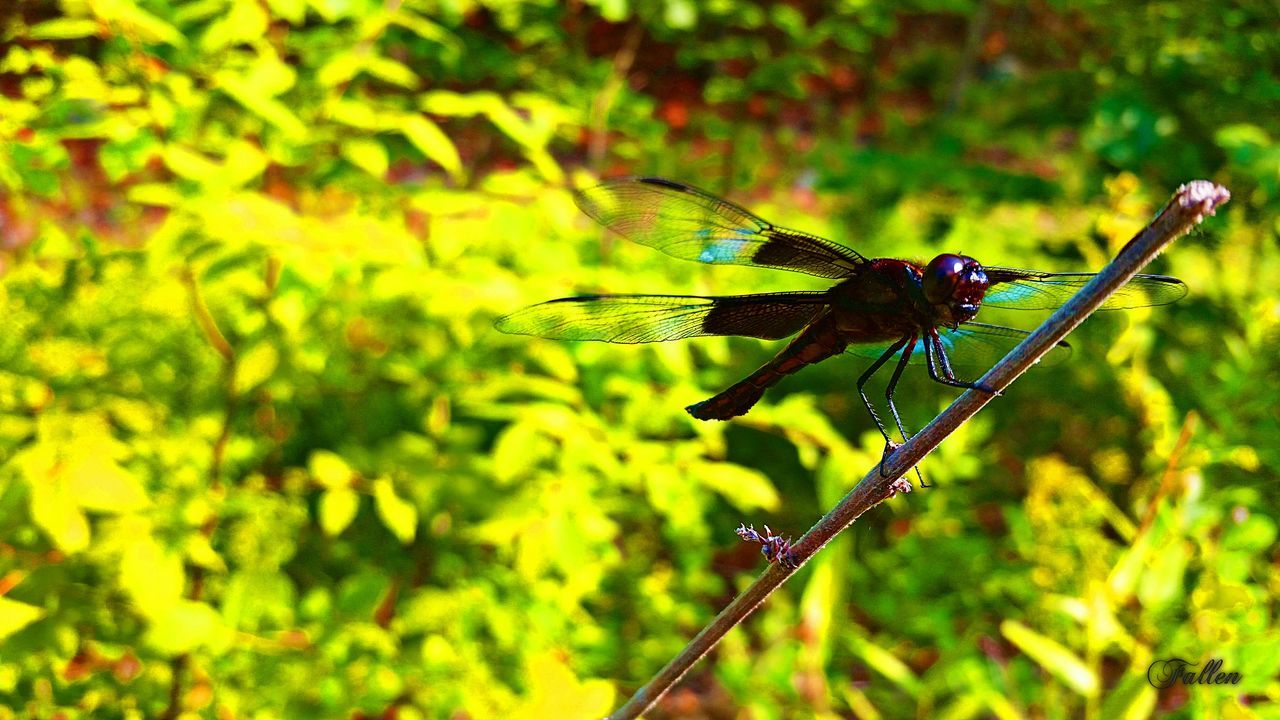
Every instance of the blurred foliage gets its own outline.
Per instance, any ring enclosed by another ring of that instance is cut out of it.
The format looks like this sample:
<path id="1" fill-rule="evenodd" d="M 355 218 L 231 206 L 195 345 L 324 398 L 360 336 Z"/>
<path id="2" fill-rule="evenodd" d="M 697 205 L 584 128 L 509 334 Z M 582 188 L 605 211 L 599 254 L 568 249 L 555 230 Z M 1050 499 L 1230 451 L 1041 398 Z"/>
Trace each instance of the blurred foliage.
<path id="1" fill-rule="evenodd" d="M 768 343 L 725 338 L 647 347 L 577 345 L 496 334 L 492 319 L 522 304 L 581 291 L 711 293 L 822 287 L 804 276 L 694 266 L 604 236 L 575 211 L 566 188 L 617 173 L 663 174 L 732 196 L 772 220 L 841 240 L 872 256 L 966 250 L 985 262 L 1060 270 L 1099 268 L 1185 179 L 1207 176 L 1232 188 L 1232 204 L 1155 263 L 1192 287 L 1179 305 L 1094 319 L 1077 332 L 1072 362 L 1028 374 L 923 465 L 936 487 L 878 507 L 820 555 L 664 701 L 652 717 L 1276 717 L 1280 667 L 1275 489 L 1280 458 L 1280 220 L 1280 33 L 1274 4 L 1101 3 L 1096 0 L 794 3 L 747 0 L 198 0 L 27 0 L 0 11 L 0 717 L 597 718 L 641 685 L 762 568 L 759 554 L 732 534 L 742 520 L 799 534 L 879 459 L 880 441 L 853 392 L 857 362 L 838 358 L 791 377 L 739 422 L 696 423 L 680 409 L 743 376 L 777 350 Z M 1242 685 L 1151 688 L 1146 667 L 1168 657 L 1222 658 Z M 921 426 L 954 395 L 912 372 L 898 391 L 910 425 Z M 1029 329 L 1036 316 L 996 316 Z"/>

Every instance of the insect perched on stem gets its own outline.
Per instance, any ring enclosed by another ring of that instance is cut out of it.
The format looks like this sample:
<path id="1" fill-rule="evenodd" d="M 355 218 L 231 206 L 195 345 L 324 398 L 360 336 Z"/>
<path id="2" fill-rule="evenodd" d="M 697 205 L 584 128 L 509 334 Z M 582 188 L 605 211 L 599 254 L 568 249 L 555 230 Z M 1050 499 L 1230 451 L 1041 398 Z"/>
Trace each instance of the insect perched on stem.
<path id="1" fill-rule="evenodd" d="M 886 440 L 886 456 L 896 445 L 865 392 L 866 383 L 885 364 L 898 357 L 884 395 L 895 424 L 904 439 L 908 437 L 894 402 L 894 390 L 907 365 L 922 356 L 931 379 L 951 387 L 992 390 L 957 377 L 952 364 L 989 367 L 1027 335 L 1025 331 L 974 321 L 983 307 L 1041 310 L 1059 307 L 1095 275 L 1088 273 L 1058 273 L 984 266 L 972 257 L 944 252 L 926 263 L 894 258 L 867 258 L 853 250 L 820 237 L 775 226 L 740 207 L 691 187 L 659 178 L 623 178 L 577 192 L 578 206 L 599 223 L 625 237 L 679 258 L 710 264 L 736 264 L 795 271 L 839 281 L 827 290 L 708 297 L 671 295 L 593 295 L 558 299 L 532 306 L 498 319 L 497 328 L 503 332 L 572 340 L 645 343 L 714 335 L 733 335 L 775 340 L 797 335 L 774 359 L 719 394 L 685 408 L 693 417 L 704 420 L 726 420 L 746 413 L 770 387 L 804 367 L 847 352 L 873 360 L 855 384 L 870 415 Z M 1173 277 L 1138 274 L 1105 302 L 1101 309 L 1120 309 L 1169 304 L 1186 295 L 1186 285 Z M 1045 357 L 1068 353 L 1065 342 Z"/>

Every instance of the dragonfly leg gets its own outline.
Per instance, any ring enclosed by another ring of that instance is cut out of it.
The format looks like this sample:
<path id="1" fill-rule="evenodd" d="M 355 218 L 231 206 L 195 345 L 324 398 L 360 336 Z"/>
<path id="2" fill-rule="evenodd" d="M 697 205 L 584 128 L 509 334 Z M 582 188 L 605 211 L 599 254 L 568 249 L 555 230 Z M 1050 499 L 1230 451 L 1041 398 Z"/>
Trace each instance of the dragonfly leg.
<path id="1" fill-rule="evenodd" d="M 997 391 L 979 382 L 970 382 L 959 380 L 952 369 L 941 340 L 936 330 L 931 330 L 924 339 L 924 343 L 926 354 L 926 361 L 931 379 L 935 381 L 949 386 L 967 389 L 977 389 L 991 394 L 1000 395 Z"/>
<path id="2" fill-rule="evenodd" d="M 906 341 L 903 347 L 899 361 L 885 391 L 885 398 L 898 430 L 905 442 L 910 439 L 894 402 L 894 393 L 896 386 L 908 363 L 917 341 L 917 336 L 913 334 Z M 883 478 L 888 476 L 885 470 L 885 464 L 890 454 L 890 447 L 887 445 L 880 464 L 880 473 Z M 927 487 L 917 465 L 915 469 L 922 488 Z"/>
<path id="3" fill-rule="evenodd" d="M 916 336 L 912 335 L 907 341 L 902 351 L 901 356 L 893 374 L 885 390 L 885 399 L 904 442 L 910 438 L 905 430 L 894 401 L 894 393 L 897 384 L 907 365 L 917 340 Z"/>
<path id="4" fill-rule="evenodd" d="M 873 405 L 867 396 L 864 390 L 866 384 L 874 373 L 881 367 L 905 345 L 909 338 L 905 337 L 890 346 L 858 379 L 856 386 L 860 396 L 873 420 L 884 437 L 887 443 L 891 443 L 892 441 L 887 429 L 877 413 Z"/>

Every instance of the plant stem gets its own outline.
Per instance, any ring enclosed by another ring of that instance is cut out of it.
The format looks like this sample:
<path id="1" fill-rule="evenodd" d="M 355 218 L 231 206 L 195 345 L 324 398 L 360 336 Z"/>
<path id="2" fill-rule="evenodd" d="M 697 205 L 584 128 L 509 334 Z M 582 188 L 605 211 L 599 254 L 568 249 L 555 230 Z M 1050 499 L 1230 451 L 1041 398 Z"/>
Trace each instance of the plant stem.
<path id="1" fill-rule="evenodd" d="M 761 576 L 736 598 L 678 654 L 609 719 L 631 720 L 653 706 L 671 687 L 731 629 L 736 626 L 813 555 L 870 508 L 893 496 L 892 484 L 996 396 L 983 391 L 969 390 L 959 397 L 921 431 L 897 449 L 885 464 L 883 476 L 878 464 L 830 511 L 792 546 L 796 569 L 772 562 Z M 1225 187 L 1199 179 L 1181 186 L 1158 216 L 1122 249 L 1109 265 L 978 381 L 983 385 L 1001 392 L 1098 308 L 1176 238 L 1184 234 L 1231 197 Z"/>

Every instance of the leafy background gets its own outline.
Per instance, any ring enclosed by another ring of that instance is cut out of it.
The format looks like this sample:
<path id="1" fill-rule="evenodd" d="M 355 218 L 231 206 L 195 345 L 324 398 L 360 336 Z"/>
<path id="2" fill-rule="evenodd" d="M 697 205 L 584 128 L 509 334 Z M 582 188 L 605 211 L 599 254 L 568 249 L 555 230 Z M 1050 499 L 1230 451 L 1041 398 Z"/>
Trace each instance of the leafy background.
<path id="1" fill-rule="evenodd" d="M 882 504 L 813 561 L 651 713 L 654 718 L 1278 717 L 1276 483 L 1280 457 L 1280 225 L 1280 28 L 1274 3 L 931 0 L 818 4 L 745 0 L 197 0 L 28 0 L 0 12 L 0 717 L 597 718 L 634 691 L 763 567 L 759 554 L 732 534 L 742 520 L 799 535 L 878 459 L 881 443 L 853 392 L 858 360 L 835 359 L 788 379 L 741 421 L 699 424 L 680 409 L 740 378 L 776 352 L 775 344 L 724 338 L 641 347 L 559 343 L 495 333 L 494 317 L 524 304 L 583 291 L 719 293 L 822 287 L 805 276 L 686 264 L 605 235 L 576 212 L 567 188 L 619 173 L 662 174 L 727 195 L 779 223 L 826 235 L 874 256 L 966 251 L 987 262 L 1059 270 L 1098 269 L 1183 181 L 1203 176 L 1228 185 L 1233 202 L 1152 266 L 1187 281 L 1191 295 L 1175 306 L 1094 317 L 1077 333 L 1071 362 L 1029 373 L 922 466 L 935 488 Z M 1222 661 L 1244 678 L 1238 686 L 1150 687 L 1147 666 L 1169 656 Z M 909 424 L 918 428 L 955 396 L 913 371 L 898 392 Z M 1030 329 L 1041 317 L 1007 312 L 996 319 Z"/>

